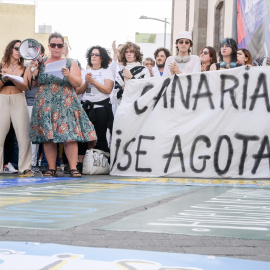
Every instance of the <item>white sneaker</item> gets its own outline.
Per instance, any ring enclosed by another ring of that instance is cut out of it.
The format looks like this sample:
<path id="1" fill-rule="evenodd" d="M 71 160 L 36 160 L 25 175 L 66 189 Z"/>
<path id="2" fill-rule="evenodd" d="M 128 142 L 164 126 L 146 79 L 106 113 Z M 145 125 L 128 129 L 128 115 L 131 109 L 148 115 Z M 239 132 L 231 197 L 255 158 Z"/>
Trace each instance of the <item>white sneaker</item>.
<path id="1" fill-rule="evenodd" d="M 4 167 L 3 172 L 4 173 L 10 173 L 8 174 L 14 173 L 18 173 L 18 170 L 15 169 L 11 163 L 9 163 Z"/>

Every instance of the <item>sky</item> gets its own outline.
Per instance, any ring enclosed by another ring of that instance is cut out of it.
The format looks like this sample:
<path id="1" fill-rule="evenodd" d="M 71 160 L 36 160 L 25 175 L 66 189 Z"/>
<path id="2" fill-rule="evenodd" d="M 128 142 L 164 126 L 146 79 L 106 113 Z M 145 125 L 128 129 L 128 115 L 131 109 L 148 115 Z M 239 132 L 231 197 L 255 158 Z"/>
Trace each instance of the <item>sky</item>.
<path id="1" fill-rule="evenodd" d="M 138 18 L 142 15 L 154 18 L 163 19 L 167 18 L 168 22 L 170 23 L 167 27 L 167 33 L 171 33 L 172 0 L 79 0 L 4 0 L 0 2 L 5 3 L 36 4 L 36 32 L 38 32 L 38 25 L 51 25 L 53 32 L 58 32 L 65 36 L 68 36 L 71 49 L 69 56 L 80 61 L 84 68 L 86 65 L 85 55 L 88 48 L 95 45 L 99 45 L 111 50 L 111 46 L 114 39 L 117 45 L 129 41 L 135 42 L 135 33 L 164 33 L 164 23 L 153 20 L 143 20 Z"/>

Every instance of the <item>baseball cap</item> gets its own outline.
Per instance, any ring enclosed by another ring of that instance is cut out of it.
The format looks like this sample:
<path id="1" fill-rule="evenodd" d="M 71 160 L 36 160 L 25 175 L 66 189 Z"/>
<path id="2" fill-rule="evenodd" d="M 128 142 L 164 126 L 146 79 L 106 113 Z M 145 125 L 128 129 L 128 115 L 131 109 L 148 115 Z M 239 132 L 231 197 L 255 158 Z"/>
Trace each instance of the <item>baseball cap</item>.
<path id="1" fill-rule="evenodd" d="M 190 32 L 186 31 L 183 31 L 179 33 L 177 37 L 177 41 L 179 39 L 184 39 L 182 38 L 189 39 L 191 42 L 192 40 L 192 36 Z"/>

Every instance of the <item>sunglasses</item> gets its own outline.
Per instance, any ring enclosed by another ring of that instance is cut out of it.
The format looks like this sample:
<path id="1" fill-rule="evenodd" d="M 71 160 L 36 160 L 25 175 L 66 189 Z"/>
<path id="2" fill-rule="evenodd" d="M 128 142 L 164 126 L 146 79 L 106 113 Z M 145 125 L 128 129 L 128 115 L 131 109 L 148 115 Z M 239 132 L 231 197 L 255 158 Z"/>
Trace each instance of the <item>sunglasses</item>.
<path id="1" fill-rule="evenodd" d="M 12 49 L 16 49 L 14 50 L 19 51 L 19 47 L 15 47 Z"/>
<path id="2" fill-rule="evenodd" d="M 179 44 L 186 44 L 186 45 L 190 44 L 190 41 L 185 41 L 181 40 L 180 39 Z"/>
<path id="3" fill-rule="evenodd" d="M 97 53 L 95 54 L 96 53 L 91 53 L 90 56 L 93 57 L 94 56 L 99 57 L 101 55 Z"/>
<path id="4" fill-rule="evenodd" d="M 56 48 L 56 47 L 60 49 L 63 48 L 64 45 L 62 44 L 51 43 L 49 44 L 51 48 Z"/>
<path id="5" fill-rule="evenodd" d="M 201 56 L 202 54 L 207 55 L 209 53 L 207 51 L 203 51 L 202 53 L 201 51 Z"/>

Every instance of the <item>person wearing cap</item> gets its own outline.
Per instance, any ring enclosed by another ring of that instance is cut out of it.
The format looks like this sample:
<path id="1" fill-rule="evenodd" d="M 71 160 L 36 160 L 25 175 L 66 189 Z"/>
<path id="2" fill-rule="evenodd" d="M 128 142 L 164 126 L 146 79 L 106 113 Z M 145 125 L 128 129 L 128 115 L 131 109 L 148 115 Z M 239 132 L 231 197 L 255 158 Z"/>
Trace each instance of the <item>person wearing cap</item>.
<path id="1" fill-rule="evenodd" d="M 200 58 L 196 55 L 190 55 L 192 45 L 193 45 L 191 33 L 187 31 L 183 31 L 178 34 L 175 44 L 176 44 L 177 55 L 175 56 L 169 56 L 167 59 L 165 64 L 163 76 L 167 77 L 176 74 L 201 72 L 201 67 Z"/>

